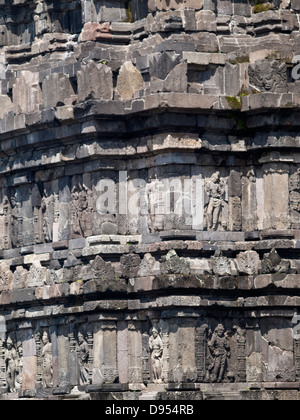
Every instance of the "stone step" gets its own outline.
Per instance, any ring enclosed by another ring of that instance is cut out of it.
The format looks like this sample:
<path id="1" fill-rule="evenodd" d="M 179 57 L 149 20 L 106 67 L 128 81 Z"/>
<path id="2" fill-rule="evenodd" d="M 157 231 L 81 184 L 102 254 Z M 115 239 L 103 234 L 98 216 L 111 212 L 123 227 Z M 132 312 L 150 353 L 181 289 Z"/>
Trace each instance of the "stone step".
<path id="1" fill-rule="evenodd" d="M 212 391 L 204 394 L 204 400 L 241 400 L 241 396 L 239 392 L 229 391 Z"/>
<path id="2" fill-rule="evenodd" d="M 139 400 L 156 400 L 157 396 L 157 392 L 144 392 L 146 393 L 142 393 L 142 394 L 139 398 Z"/>
<path id="3" fill-rule="evenodd" d="M 222 395 L 225 401 L 226 400 L 241 400 L 241 396 L 240 393 L 232 392 L 225 392 L 223 393 L 222 394 Z"/>

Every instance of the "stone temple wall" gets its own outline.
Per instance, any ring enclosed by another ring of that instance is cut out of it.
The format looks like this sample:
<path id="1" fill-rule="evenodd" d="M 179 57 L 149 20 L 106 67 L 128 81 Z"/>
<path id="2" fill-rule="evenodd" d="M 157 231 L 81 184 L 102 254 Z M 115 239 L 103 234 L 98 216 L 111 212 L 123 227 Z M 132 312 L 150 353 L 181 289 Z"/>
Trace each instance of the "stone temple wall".
<path id="1" fill-rule="evenodd" d="M 0 0 L 0 394 L 0 398 L 106 398 L 131 399 L 187 397 L 197 399 L 299 399 L 300 363 L 300 196 L 300 85 L 297 69 L 300 51 L 300 0 L 288 0 L 260 3 L 250 0 Z"/>

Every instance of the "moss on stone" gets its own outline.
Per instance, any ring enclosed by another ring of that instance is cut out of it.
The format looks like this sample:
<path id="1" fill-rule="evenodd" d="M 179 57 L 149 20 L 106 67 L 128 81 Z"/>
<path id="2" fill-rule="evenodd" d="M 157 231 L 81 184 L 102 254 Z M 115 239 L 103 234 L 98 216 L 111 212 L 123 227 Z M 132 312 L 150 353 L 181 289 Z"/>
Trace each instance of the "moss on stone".
<path id="1" fill-rule="evenodd" d="M 235 58 L 237 59 L 229 59 L 229 63 L 232 64 L 236 64 L 247 63 L 251 60 L 249 60 L 249 55 L 244 55 L 246 56 L 242 56 Z"/>
<path id="2" fill-rule="evenodd" d="M 226 96 L 226 99 L 228 104 L 231 109 L 240 110 L 242 105 L 241 106 L 241 101 L 239 97 L 233 96 Z"/>
<path id="3" fill-rule="evenodd" d="M 271 5 L 268 3 L 264 4 L 260 2 L 261 3 L 256 4 L 253 8 L 253 12 L 255 13 L 259 13 L 270 10 L 271 9 Z"/>
<path id="4" fill-rule="evenodd" d="M 132 23 L 133 21 L 133 17 L 131 11 L 130 5 L 130 1 L 131 0 L 127 1 L 126 6 L 126 11 L 127 21 L 128 23 Z"/>

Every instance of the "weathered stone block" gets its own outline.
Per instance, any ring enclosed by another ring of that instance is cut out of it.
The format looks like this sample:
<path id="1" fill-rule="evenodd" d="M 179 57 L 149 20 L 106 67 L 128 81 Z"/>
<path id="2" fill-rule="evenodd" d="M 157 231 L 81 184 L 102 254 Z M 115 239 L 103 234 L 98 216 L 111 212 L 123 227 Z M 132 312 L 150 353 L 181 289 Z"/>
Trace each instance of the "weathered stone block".
<path id="1" fill-rule="evenodd" d="M 61 73 L 55 73 L 46 77 L 44 81 L 42 86 L 43 100 L 43 104 L 46 109 L 52 108 L 63 105 L 71 105 L 76 98 L 75 93 L 69 78 L 65 75 Z"/>
<path id="2" fill-rule="evenodd" d="M 138 70 L 134 66 L 131 61 L 127 61 L 121 66 L 117 82 L 117 91 L 123 101 L 124 100 L 133 99 L 135 93 L 143 88 L 144 84 L 142 76 Z"/>
<path id="3" fill-rule="evenodd" d="M 101 23 L 89 22 L 84 25 L 84 26 L 79 38 L 79 41 L 83 42 L 90 41 L 106 41 L 112 39 L 112 36 L 110 32 L 110 24 L 108 23 Z"/>
<path id="4" fill-rule="evenodd" d="M 95 64 L 92 60 L 88 65 L 82 68 L 82 70 L 77 73 L 78 87 L 78 100 L 83 101 L 87 99 L 96 99 L 111 100 L 113 97 L 113 83 L 112 72 L 111 68 L 104 64 Z"/>

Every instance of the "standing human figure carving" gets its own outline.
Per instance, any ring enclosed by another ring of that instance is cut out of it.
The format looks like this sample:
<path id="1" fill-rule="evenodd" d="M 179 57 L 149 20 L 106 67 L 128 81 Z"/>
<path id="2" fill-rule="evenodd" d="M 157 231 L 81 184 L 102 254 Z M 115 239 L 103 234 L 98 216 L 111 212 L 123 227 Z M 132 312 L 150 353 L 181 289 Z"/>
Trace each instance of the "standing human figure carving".
<path id="1" fill-rule="evenodd" d="M 227 366 L 227 360 L 230 355 L 229 339 L 228 338 L 227 333 L 224 333 L 224 328 L 222 324 L 218 324 L 213 334 L 211 339 L 208 343 L 208 347 L 210 351 L 213 361 L 209 368 L 211 372 L 211 376 L 210 378 L 212 382 L 221 382 L 224 378 L 225 371 Z"/>
<path id="2" fill-rule="evenodd" d="M 52 349 L 52 345 L 49 339 L 48 333 L 45 330 L 42 337 L 43 346 L 42 353 L 43 366 L 42 369 L 42 379 L 43 387 L 46 388 L 52 388 L 53 384 L 53 362 Z"/>
<path id="3" fill-rule="evenodd" d="M 154 326 L 152 329 L 152 333 L 149 339 L 149 346 L 151 354 L 151 360 L 152 368 L 154 383 L 162 383 L 163 378 L 162 377 L 162 370 L 163 348 L 163 343 L 158 331 Z"/>
<path id="4" fill-rule="evenodd" d="M 207 230 L 217 230 L 218 228 L 219 221 L 222 208 L 223 201 L 222 197 L 225 191 L 225 183 L 220 178 L 220 172 L 217 172 L 212 175 L 210 179 L 206 182 L 205 186 L 205 190 L 209 198 L 209 201 L 206 214 L 207 222 Z"/>
<path id="5" fill-rule="evenodd" d="M 90 352 L 88 344 L 83 335 L 80 331 L 77 336 L 78 344 L 79 344 L 78 348 L 79 358 L 80 380 L 80 384 L 82 385 L 86 385 L 90 383 L 89 374 L 89 362 Z"/>
<path id="6" fill-rule="evenodd" d="M 18 355 L 13 343 L 12 339 L 9 337 L 7 340 L 6 344 L 5 357 L 5 364 L 6 378 L 7 388 L 8 392 L 15 392 L 16 390 L 16 380 L 17 376 L 18 360 Z"/>

